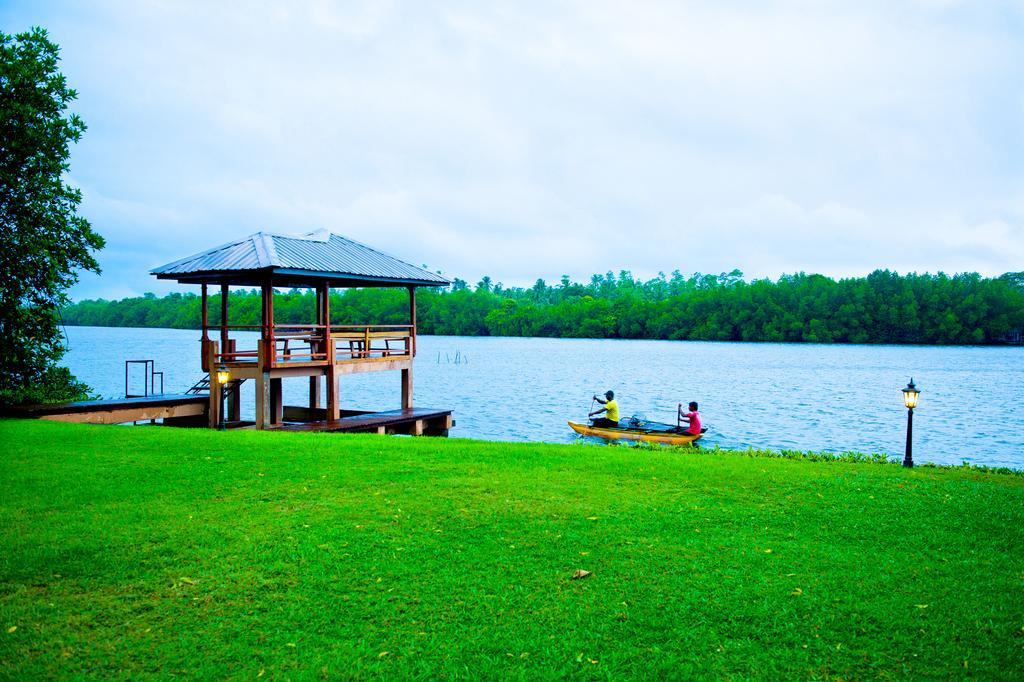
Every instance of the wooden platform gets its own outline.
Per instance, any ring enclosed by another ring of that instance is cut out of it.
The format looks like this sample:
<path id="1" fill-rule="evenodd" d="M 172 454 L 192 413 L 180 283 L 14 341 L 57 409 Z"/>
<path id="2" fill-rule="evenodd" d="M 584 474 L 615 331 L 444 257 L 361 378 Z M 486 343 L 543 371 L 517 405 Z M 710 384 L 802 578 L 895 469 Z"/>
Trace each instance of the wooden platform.
<path id="1" fill-rule="evenodd" d="M 431 408 L 412 408 L 378 412 L 356 414 L 332 421 L 328 420 L 288 423 L 273 427 L 275 430 L 301 432 L 341 432 L 447 436 L 454 423 L 451 410 L 442 410 Z"/>
<path id="2" fill-rule="evenodd" d="M 162 419 L 167 423 L 203 423 L 209 404 L 209 394 L 160 394 L 141 397 L 97 400 L 13 408 L 7 412 L 7 416 L 82 423 L 111 424 Z"/>

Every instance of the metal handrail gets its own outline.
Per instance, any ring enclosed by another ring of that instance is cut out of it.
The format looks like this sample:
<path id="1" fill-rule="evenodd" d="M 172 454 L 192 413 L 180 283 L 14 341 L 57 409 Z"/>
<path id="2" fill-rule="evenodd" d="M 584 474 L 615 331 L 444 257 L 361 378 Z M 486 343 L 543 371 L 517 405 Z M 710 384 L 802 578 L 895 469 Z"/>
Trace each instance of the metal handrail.
<path id="1" fill-rule="evenodd" d="M 161 389 L 160 394 L 164 394 L 164 373 L 155 371 L 155 361 L 151 359 L 143 360 L 125 360 L 125 398 L 142 397 L 146 397 L 156 394 L 155 387 L 155 380 L 158 375 L 160 377 Z M 143 365 L 143 394 L 133 394 L 129 392 L 129 367 L 133 364 L 139 364 Z"/>

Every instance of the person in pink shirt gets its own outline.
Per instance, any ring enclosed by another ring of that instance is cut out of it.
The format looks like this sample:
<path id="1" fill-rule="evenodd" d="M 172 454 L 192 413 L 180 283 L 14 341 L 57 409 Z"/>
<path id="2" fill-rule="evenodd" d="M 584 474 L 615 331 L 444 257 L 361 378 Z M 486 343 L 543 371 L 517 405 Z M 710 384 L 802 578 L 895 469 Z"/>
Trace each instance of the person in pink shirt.
<path id="1" fill-rule="evenodd" d="M 683 412 L 682 402 L 677 407 L 679 420 L 685 419 L 689 421 L 689 425 L 684 432 L 693 435 L 699 435 L 702 431 L 702 426 L 700 416 L 698 410 L 698 402 L 690 402 L 688 405 L 689 412 Z"/>

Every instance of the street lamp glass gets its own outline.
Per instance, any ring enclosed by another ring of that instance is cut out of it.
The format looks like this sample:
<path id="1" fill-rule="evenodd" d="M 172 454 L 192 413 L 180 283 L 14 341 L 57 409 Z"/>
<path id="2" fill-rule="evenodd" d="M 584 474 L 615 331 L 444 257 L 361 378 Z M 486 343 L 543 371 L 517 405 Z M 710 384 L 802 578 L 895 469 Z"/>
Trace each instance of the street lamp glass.
<path id="1" fill-rule="evenodd" d="M 917 406 L 920 393 L 920 391 L 916 389 L 912 377 L 907 387 L 902 390 L 903 393 L 905 406 L 909 409 L 913 409 Z"/>
<path id="2" fill-rule="evenodd" d="M 221 365 L 218 369 L 216 375 L 217 383 L 223 386 L 229 381 L 230 376 L 229 372 L 225 366 Z"/>

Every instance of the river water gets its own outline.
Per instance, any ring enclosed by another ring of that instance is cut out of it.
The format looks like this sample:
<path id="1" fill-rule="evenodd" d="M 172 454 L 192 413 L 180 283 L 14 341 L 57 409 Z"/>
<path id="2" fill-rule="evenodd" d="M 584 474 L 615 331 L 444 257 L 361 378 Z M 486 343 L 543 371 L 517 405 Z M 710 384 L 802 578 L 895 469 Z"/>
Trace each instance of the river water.
<path id="1" fill-rule="evenodd" d="M 490 440 L 570 442 L 576 438 L 565 421 L 585 419 L 593 393 L 615 390 L 623 418 L 639 413 L 654 421 L 675 422 L 676 403 L 697 400 L 708 433 L 701 443 L 706 447 L 792 449 L 833 452 L 856 451 L 902 457 L 907 417 L 900 390 L 912 375 L 923 394 L 914 418 L 914 461 L 952 464 L 969 463 L 1024 468 L 1024 348 L 833 345 L 420 336 L 414 372 L 414 404 L 454 410 L 457 425 L 451 435 Z M 76 376 L 106 398 L 125 395 L 125 359 L 153 359 L 169 393 L 182 392 L 200 378 L 199 332 L 188 330 L 67 327 L 69 351 L 64 360 Z M 397 371 L 341 377 L 342 408 L 382 410 L 400 407 L 400 377 Z M 285 404 L 303 405 L 308 399 L 307 380 L 284 380 Z M 242 387 L 243 418 L 253 418 L 254 401 L 251 381 Z M 140 370 L 131 377 L 135 392 L 142 388 Z"/>

